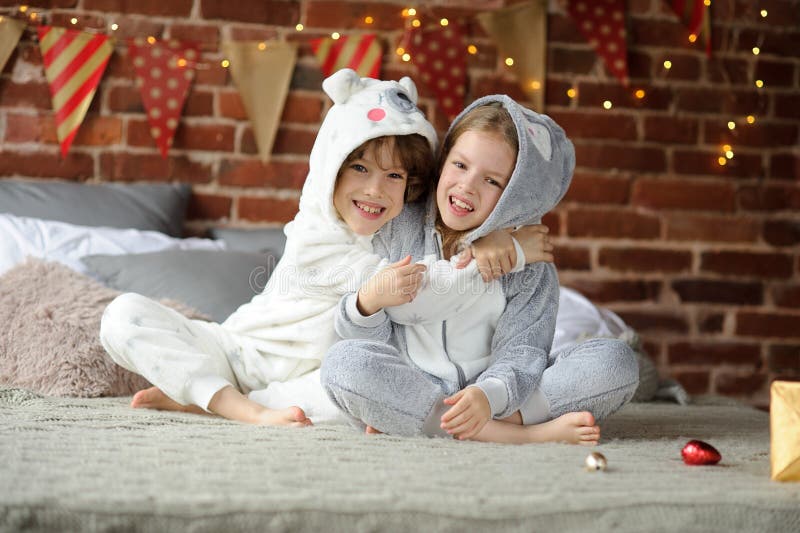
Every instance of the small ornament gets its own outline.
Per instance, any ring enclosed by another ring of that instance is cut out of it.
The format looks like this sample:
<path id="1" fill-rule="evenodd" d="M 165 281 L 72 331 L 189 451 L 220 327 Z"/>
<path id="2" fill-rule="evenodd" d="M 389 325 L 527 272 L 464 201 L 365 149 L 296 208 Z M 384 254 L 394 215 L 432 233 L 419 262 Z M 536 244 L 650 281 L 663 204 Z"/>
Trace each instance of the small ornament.
<path id="1" fill-rule="evenodd" d="M 603 471 L 607 468 L 607 463 L 606 459 L 604 455 L 598 452 L 592 452 L 586 457 L 585 462 L 585 467 L 587 471 Z"/>
<path id="2" fill-rule="evenodd" d="M 681 454 L 686 465 L 712 465 L 718 463 L 721 459 L 721 454 L 711 445 L 703 441 L 697 440 L 691 440 L 683 447 Z"/>

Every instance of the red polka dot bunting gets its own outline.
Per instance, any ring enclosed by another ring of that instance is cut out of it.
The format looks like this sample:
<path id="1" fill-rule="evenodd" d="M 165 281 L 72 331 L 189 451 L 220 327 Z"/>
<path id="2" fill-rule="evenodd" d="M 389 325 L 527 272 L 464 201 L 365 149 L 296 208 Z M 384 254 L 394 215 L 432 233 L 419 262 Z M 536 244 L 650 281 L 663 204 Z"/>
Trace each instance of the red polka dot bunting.
<path id="1" fill-rule="evenodd" d="M 129 43 L 128 52 L 136 72 L 136 82 L 140 89 L 150 128 L 150 132 L 161 152 L 162 156 L 166 158 L 177 128 L 186 96 L 194 76 L 194 67 L 200 55 L 196 45 L 173 40 L 167 41 L 159 41 L 151 39 L 135 39 Z"/>
<path id="2" fill-rule="evenodd" d="M 409 45 L 411 60 L 419 70 L 421 80 L 434 94 L 438 103 L 450 121 L 463 109 L 466 78 L 466 45 L 463 26 L 455 21 L 450 21 L 447 26 L 430 24 L 428 28 L 412 30 Z"/>
<path id="3" fill-rule="evenodd" d="M 581 32 L 597 53 L 604 61 L 609 71 L 617 77 L 623 85 L 628 85 L 628 74 L 625 17 L 625 0 L 568 0 L 568 11 Z"/>

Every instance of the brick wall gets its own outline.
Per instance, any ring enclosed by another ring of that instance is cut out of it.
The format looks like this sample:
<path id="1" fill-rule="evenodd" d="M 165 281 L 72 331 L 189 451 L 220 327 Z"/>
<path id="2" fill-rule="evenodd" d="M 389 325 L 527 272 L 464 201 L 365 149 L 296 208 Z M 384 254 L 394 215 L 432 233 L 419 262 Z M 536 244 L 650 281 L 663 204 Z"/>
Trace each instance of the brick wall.
<path id="1" fill-rule="evenodd" d="M 761 406 L 768 404 L 768 384 L 774 377 L 800 378 L 800 148 L 800 0 L 745 1 L 714 0 L 714 58 L 710 60 L 686 41 L 686 32 L 659 0 L 628 0 L 632 89 L 624 90 L 610 77 L 558 2 L 551 2 L 548 43 L 547 112 L 563 125 L 576 144 L 576 178 L 563 204 L 545 220 L 556 237 L 561 281 L 618 312 L 640 332 L 663 373 L 678 378 L 692 393 L 713 392 L 739 397 Z M 116 21 L 120 38 L 149 35 L 199 40 L 208 66 L 198 71 L 170 157 L 163 161 L 151 139 L 124 45 L 119 43 L 88 116 L 66 160 L 59 159 L 48 89 L 33 31 L 28 31 L 0 77 L 0 177 L 57 178 L 80 181 L 184 181 L 194 185 L 190 229 L 196 234 L 213 225 L 275 225 L 293 218 L 316 129 L 329 104 L 319 89 L 322 77 L 306 44 L 302 47 L 270 164 L 258 161 L 253 135 L 228 72 L 220 66 L 222 41 L 284 38 L 301 41 L 353 28 L 376 30 L 391 51 L 400 35 L 402 3 L 380 2 L 165 0 L 53 0 L 31 8 L 59 26 L 78 16 L 78 27 L 106 28 Z M 525 99 L 505 69 L 494 46 L 471 18 L 470 31 L 480 53 L 469 57 L 469 98 L 500 91 Z M 436 16 L 466 17 L 504 2 L 433 1 Z M 415 71 L 389 52 L 383 66 L 383 77 L 397 78 Z M 423 106 L 441 130 L 447 125 L 422 87 Z M 717 162 L 723 143 L 733 145 L 736 157 L 723 168 Z M 14 3 L 0 0 L 0 15 L 16 12 Z M 640 86 L 648 92 L 642 101 L 630 96 Z M 732 118 L 741 121 L 734 135 L 725 124 Z M 750 127 L 739 119 L 751 113 L 758 118 Z M 754 5 L 769 10 L 768 19 L 759 18 Z M 752 84 L 757 76 L 767 87 L 758 92 Z M 667 72 L 661 66 L 666 57 L 675 65 Z M 578 89 L 577 99 L 566 96 L 570 86 Z M 606 98 L 615 104 L 611 111 L 601 107 Z M 302 34 L 293 29 L 299 21 L 306 25 Z M 750 50 L 756 43 L 762 50 L 757 58 Z M 376 20 L 371 26 L 363 21 L 368 14 Z"/>

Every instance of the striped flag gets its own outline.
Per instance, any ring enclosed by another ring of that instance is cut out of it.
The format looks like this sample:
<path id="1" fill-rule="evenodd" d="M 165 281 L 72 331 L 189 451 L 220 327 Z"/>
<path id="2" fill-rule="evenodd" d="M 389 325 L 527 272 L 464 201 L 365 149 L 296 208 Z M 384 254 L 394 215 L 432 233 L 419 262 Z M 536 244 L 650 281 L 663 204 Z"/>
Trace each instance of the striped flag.
<path id="1" fill-rule="evenodd" d="M 57 136 L 61 146 L 61 155 L 65 157 L 90 105 L 113 50 L 112 41 L 105 35 L 93 34 L 49 26 L 39 26 L 38 31 L 41 51 L 44 63 L 46 77 L 49 83 L 56 120 Z"/>
<path id="2" fill-rule="evenodd" d="M 310 44 L 320 64 L 322 72 L 326 77 L 343 68 L 350 68 L 356 71 L 361 77 L 379 78 L 382 50 L 374 34 L 358 35 L 344 36 L 338 39 L 324 38 L 312 40 Z"/>
<path id="3" fill-rule="evenodd" d="M 673 10 L 678 16 L 687 26 L 689 31 L 696 39 L 703 38 L 707 56 L 711 57 L 711 40 L 710 17 L 710 9 L 704 0 L 672 0 L 671 5 Z"/>

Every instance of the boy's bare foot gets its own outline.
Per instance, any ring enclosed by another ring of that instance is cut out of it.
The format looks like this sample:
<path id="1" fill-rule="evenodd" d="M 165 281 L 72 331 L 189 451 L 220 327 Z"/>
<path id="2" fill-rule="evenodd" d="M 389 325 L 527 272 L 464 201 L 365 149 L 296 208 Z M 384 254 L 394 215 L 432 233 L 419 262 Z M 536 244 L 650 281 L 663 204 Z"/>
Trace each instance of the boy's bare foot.
<path id="1" fill-rule="evenodd" d="M 293 406 L 283 409 L 273 409 L 263 408 L 261 412 L 256 414 L 255 418 L 252 423 L 263 425 L 298 427 L 304 427 L 313 425 L 311 420 L 306 416 L 304 411 L 299 407 Z"/>
<path id="2" fill-rule="evenodd" d="M 512 423 L 492 420 L 487 423 L 481 431 L 473 440 L 519 444 L 549 442 L 563 442 L 588 446 L 596 445 L 600 437 L 600 428 L 595 423 L 593 415 L 589 412 L 571 412 L 552 420 L 541 424 L 522 426 Z"/>
<path id="3" fill-rule="evenodd" d="M 366 428 L 365 433 L 366 434 L 383 434 L 382 432 L 378 430 L 373 427 L 368 425 Z"/>
<path id="4" fill-rule="evenodd" d="M 131 403 L 131 407 L 186 412 L 198 414 L 209 414 L 198 406 L 190 405 L 186 406 L 174 401 L 156 387 L 151 387 L 138 391 L 133 397 Z"/>

